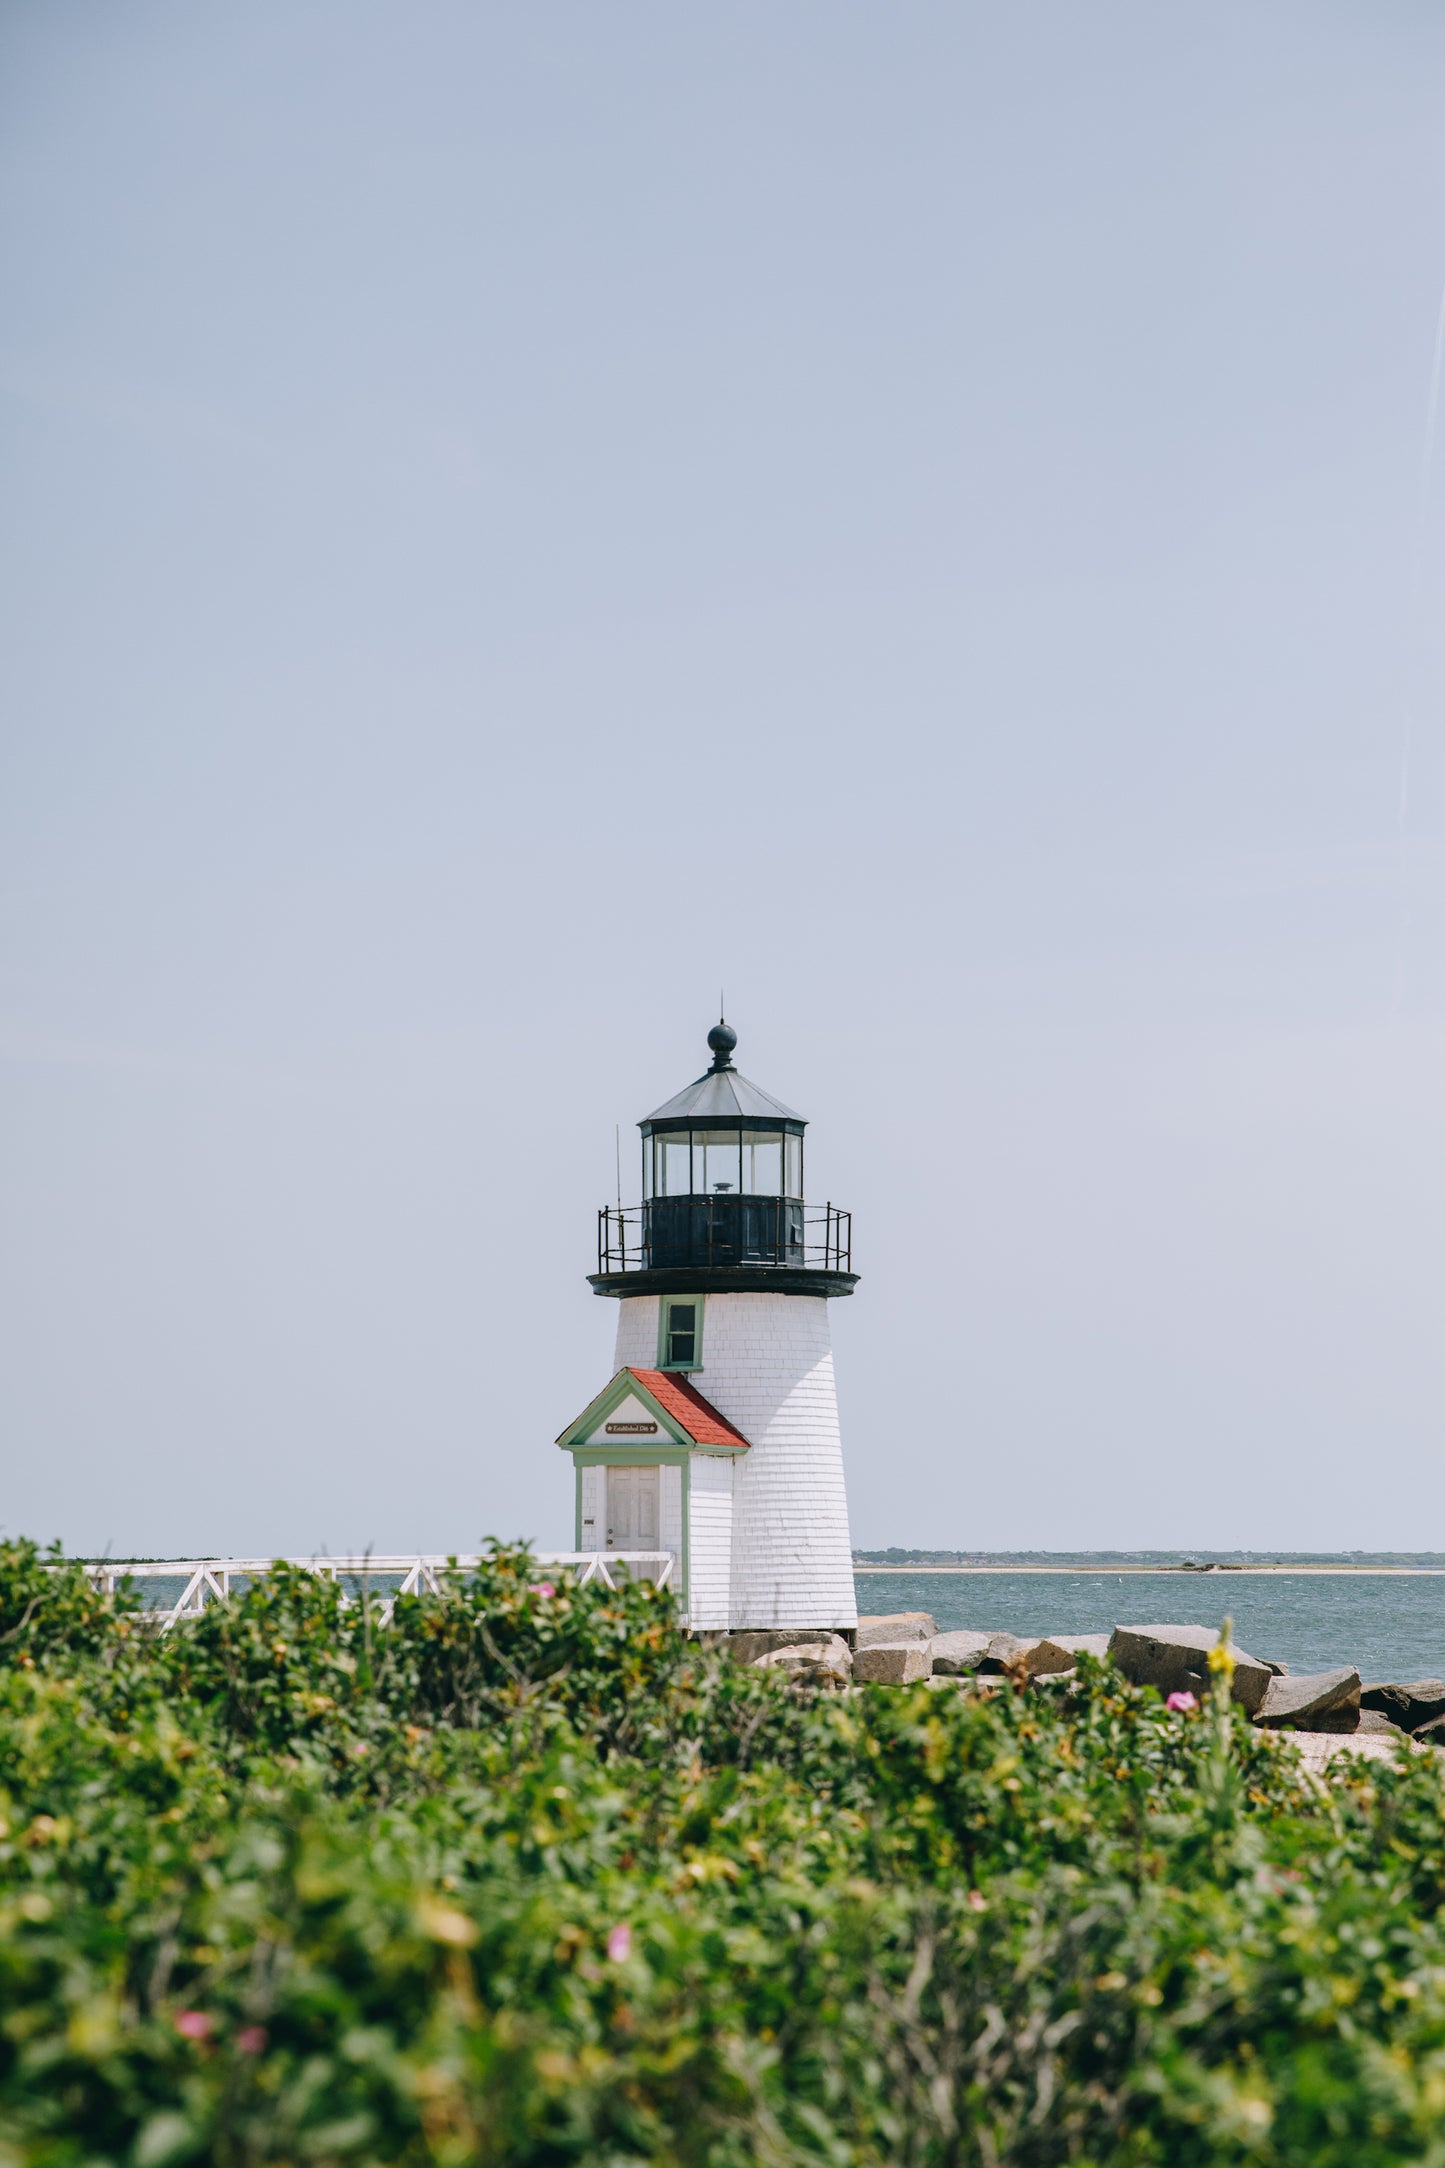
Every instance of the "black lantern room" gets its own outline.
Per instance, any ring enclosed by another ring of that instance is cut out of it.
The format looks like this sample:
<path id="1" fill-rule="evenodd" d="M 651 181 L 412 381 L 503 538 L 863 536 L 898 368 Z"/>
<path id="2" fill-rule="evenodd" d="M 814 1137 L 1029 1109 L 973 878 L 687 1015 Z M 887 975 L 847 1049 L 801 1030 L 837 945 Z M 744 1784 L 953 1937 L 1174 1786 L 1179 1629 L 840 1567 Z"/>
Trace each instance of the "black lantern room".
<path id="1" fill-rule="evenodd" d="M 738 1035 L 722 1020 L 707 1034 L 713 1062 L 702 1076 L 639 1123 L 642 1139 L 642 1204 L 637 1208 L 605 1207 L 600 1211 L 598 1271 L 590 1280 L 598 1294 L 619 1296 L 690 1289 L 756 1289 L 827 1295 L 852 1293 L 851 1216 L 832 1204 L 810 1211 L 804 1199 L 804 1118 L 743 1077 L 732 1064 Z"/>

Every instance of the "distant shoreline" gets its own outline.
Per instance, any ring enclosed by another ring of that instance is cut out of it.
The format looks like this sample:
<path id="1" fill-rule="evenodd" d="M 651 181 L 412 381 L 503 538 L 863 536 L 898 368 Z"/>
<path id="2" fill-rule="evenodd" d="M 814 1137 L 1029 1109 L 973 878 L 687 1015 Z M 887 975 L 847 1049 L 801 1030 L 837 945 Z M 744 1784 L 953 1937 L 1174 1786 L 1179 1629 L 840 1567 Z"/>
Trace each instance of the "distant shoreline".
<path id="1" fill-rule="evenodd" d="M 1031 1564 L 1001 1565 L 882 1565 L 854 1563 L 852 1570 L 855 1575 L 919 1575 L 980 1576 L 1024 1574 L 1112 1576 L 1170 1574 L 1191 1580 L 1220 1579 L 1238 1574 L 1276 1577 L 1284 1575 L 1328 1576 L 1445 1577 L 1445 1567 L 1354 1565 L 1343 1564 L 1235 1565 L 1192 1570 L 1178 1566 L 1129 1564 L 1063 1565 Z"/>

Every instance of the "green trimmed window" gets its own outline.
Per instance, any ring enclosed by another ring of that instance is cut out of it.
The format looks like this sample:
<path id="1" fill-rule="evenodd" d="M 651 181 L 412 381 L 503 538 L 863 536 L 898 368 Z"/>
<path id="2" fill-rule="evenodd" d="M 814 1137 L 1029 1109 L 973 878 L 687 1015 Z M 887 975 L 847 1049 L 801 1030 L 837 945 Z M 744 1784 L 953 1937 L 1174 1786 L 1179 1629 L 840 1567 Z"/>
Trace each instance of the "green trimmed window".
<path id="1" fill-rule="evenodd" d="M 681 1297 L 663 1296 L 660 1307 L 659 1368 L 675 1370 L 691 1370 L 700 1368 L 702 1363 L 702 1322 L 703 1300 L 701 1296 Z"/>

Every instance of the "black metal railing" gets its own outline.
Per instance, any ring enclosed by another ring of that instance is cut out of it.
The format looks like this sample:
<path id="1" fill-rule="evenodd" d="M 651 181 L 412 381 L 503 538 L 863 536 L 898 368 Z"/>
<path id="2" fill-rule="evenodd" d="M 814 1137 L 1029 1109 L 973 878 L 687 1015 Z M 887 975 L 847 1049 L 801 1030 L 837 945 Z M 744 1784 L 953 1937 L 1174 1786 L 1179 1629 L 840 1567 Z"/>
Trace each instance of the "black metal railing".
<path id="1" fill-rule="evenodd" d="M 653 1199 L 635 1207 L 603 1206 L 598 1213 L 598 1273 L 606 1274 L 676 1268 L 753 1266 L 851 1272 L 851 1212 L 830 1203 L 815 1209 L 793 1200 L 733 1195 Z"/>

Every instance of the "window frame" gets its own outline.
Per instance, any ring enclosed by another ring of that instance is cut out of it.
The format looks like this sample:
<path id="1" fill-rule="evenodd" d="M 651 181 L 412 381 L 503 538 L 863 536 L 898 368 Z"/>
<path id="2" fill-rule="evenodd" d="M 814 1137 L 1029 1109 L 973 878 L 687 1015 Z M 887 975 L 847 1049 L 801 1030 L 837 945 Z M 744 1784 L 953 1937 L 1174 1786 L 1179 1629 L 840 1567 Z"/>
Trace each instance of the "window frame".
<path id="1" fill-rule="evenodd" d="M 790 1203 L 805 1200 L 804 1139 L 801 1127 L 784 1120 L 765 1125 L 747 1119 L 733 1124 L 720 1119 L 670 1130 L 654 1130 L 642 1139 L 642 1198 L 647 1202 L 699 1201 L 716 1194 L 699 1185 L 700 1159 L 704 1148 L 696 1141 L 705 1134 L 724 1132 L 737 1138 L 738 1184 L 724 1193 L 731 1196 L 778 1195 Z M 781 1187 L 777 1192 L 749 1189 L 742 1178 L 749 1139 L 759 1134 L 780 1139 Z M 659 1164 L 669 1147 L 685 1147 L 688 1155 L 688 1186 L 685 1191 L 657 1187 Z M 791 1186 L 790 1175 L 796 1174 L 796 1187 Z"/>
<path id="2" fill-rule="evenodd" d="M 681 1373 L 700 1371 L 703 1367 L 703 1332 L 705 1299 L 703 1294 L 666 1294 L 659 1297 L 659 1312 L 657 1368 L 666 1372 Z M 670 1314 L 674 1305 L 693 1307 L 695 1314 L 693 1359 L 685 1363 L 668 1360 L 671 1335 Z"/>

